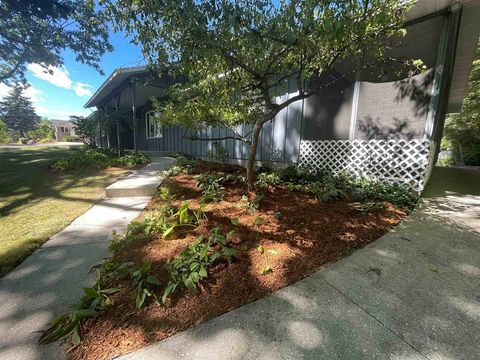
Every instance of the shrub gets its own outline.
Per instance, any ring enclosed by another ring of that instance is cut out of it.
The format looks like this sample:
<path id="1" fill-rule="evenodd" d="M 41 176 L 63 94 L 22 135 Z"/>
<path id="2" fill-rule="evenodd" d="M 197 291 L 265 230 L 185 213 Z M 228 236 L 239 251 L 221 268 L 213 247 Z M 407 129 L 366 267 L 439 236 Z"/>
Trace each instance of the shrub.
<path id="1" fill-rule="evenodd" d="M 12 140 L 9 133 L 8 129 L 5 123 L 1 120 L 0 121 L 0 144 L 10 143 Z"/>
<path id="2" fill-rule="evenodd" d="M 127 154 L 120 157 L 116 157 L 116 149 L 95 149 L 85 148 L 78 154 L 65 159 L 56 160 L 51 163 L 50 167 L 57 170 L 66 171 L 89 168 L 90 169 L 103 169 L 110 166 L 123 167 L 130 167 L 147 163 L 151 160 L 144 154 L 137 153 Z"/>
<path id="3" fill-rule="evenodd" d="M 43 143 L 55 141 L 55 132 L 54 127 L 49 120 L 41 120 L 38 124 L 34 130 L 28 131 L 27 136 L 28 139 Z"/>
<path id="4" fill-rule="evenodd" d="M 120 157 L 113 158 L 110 163 L 110 166 L 125 167 L 132 167 L 146 164 L 150 162 L 150 160 L 145 154 L 141 153 L 129 153 L 131 154 L 126 154 Z"/>
<path id="5" fill-rule="evenodd" d="M 188 290 L 194 294 L 197 290 L 197 285 L 200 281 L 208 276 L 208 268 L 213 264 L 223 259 L 230 262 L 232 258 L 236 253 L 235 249 L 227 246 L 227 242 L 234 233 L 230 231 L 227 235 L 223 235 L 218 228 L 213 228 L 211 235 L 205 243 L 203 235 L 201 236 L 178 255 L 168 261 L 167 267 L 170 276 L 170 280 L 164 291 L 162 299 L 163 304 L 174 293 L 179 286 L 183 286 Z"/>
<path id="6" fill-rule="evenodd" d="M 336 175 L 322 175 L 317 180 L 308 182 L 304 184 L 292 183 L 287 183 L 288 189 L 294 191 L 311 192 L 320 202 L 327 202 L 342 197 L 357 202 L 370 200 L 377 201 L 387 201 L 400 208 L 412 209 L 418 201 L 418 195 L 406 185 L 399 185 L 382 182 L 361 177 L 356 177 L 343 173 Z M 307 177 L 302 177 L 303 182 Z"/>
<path id="7" fill-rule="evenodd" d="M 198 168 L 198 163 L 195 159 L 187 157 L 183 155 L 179 155 L 176 159 L 172 166 L 170 170 L 170 173 L 175 176 L 176 175 L 184 173 L 185 174 L 191 174 L 196 172 Z"/>
<path id="8" fill-rule="evenodd" d="M 256 183 L 259 187 L 263 187 L 264 188 L 270 186 L 268 185 L 274 186 L 278 185 L 281 183 L 281 179 L 279 175 L 276 172 L 268 173 L 263 172 L 258 174 Z"/>
<path id="9" fill-rule="evenodd" d="M 62 138 L 62 141 L 67 142 L 75 142 L 79 140 L 79 138 L 74 136 L 68 135 L 67 135 Z"/>

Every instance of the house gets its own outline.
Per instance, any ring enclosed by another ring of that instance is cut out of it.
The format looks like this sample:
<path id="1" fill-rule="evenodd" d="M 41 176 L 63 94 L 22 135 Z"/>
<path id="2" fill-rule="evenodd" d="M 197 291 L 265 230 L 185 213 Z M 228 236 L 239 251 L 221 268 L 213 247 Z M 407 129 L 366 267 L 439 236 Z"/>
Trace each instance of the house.
<path id="1" fill-rule="evenodd" d="M 55 138 L 58 142 L 63 140 L 65 136 L 75 137 L 77 136 L 75 132 L 76 125 L 74 125 L 71 121 L 63 120 L 51 120 L 51 122 L 55 129 Z"/>
<path id="2" fill-rule="evenodd" d="M 293 163 L 312 168 L 326 168 L 334 172 L 345 171 L 387 181 L 407 184 L 417 191 L 421 191 L 428 177 L 428 173 L 437 156 L 446 114 L 459 111 L 465 91 L 476 45 L 479 38 L 480 0 L 419 0 L 410 13 L 406 22 L 407 34 L 400 48 L 392 49 L 392 55 L 405 58 L 422 59 L 427 68 L 426 72 L 410 77 L 398 78 L 393 72 L 382 75 L 365 72 L 349 75 L 348 69 L 337 69 L 333 76 L 341 79 L 312 97 L 291 104 L 263 128 L 256 158 L 257 162 Z M 102 138 L 102 143 L 115 146 L 119 141 L 123 147 L 139 150 L 181 152 L 202 158 L 222 151 L 230 161 L 243 164 L 247 157 L 247 145 L 234 140 L 210 141 L 192 141 L 193 136 L 212 138 L 233 135 L 228 128 L 187 129 L 175 126 L 164 127 L 158 121 L 161 114 L 152 107 L 151 96 L 160 97 L 176 81 L 165 74 L 155 77 L 144 67 L 118 68 L 105 81 L 84 106 L 88 108 L 96 107 L 100 111 L 107 109 L 131 109 L 133 126 L 129 132 L 113 131 Z M 296 92 L 295 83 L 289 80 L 283 92 L 276 95 L 284 97 Z M 252 127 L 246 123 L 235 130 L 241 134 L 247 134 Z"/>

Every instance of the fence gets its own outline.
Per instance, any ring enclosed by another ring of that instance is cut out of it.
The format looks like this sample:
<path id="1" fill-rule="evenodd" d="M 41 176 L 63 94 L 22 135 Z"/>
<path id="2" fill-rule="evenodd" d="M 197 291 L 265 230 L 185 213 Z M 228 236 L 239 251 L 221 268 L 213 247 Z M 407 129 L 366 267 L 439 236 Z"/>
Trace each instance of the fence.
<path id="1" fill-rule="evenodd" d="M 299 166 L 315 169 L 324 169 L 336 173 L 347 171 L 353 175 L 362 176 L 382 181 L 399 184 L 406 184 L 419 193 L 424 187 L 430 167 L 433 166 L 433 142 L 427 139 L 419 139 L 409 140 L 403 139 L 401 140 L 327 140 L 319 141 L 301 140 L 300 147 Z"/>

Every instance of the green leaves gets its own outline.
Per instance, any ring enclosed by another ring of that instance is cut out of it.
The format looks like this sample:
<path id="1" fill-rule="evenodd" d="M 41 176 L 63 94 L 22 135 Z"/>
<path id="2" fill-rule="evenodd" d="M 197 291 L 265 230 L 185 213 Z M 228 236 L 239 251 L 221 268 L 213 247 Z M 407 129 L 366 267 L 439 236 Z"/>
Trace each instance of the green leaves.
<path id="1" fill-rule="evenodd" d="M 196 186 L 202 190 L 202 202 L 206 203 L 210 201 L 217 202 L 223 199 L 225 192 L 225 187 L 223 186 L 224 178 L 213 173 L 204 173 L 195 176 Z"/>
<path id="2" fill-rule="evenodd" d="M 158 278 L 154 275 L 150 273 L 151 266 L 151 262 L 145 262 L 139 267 L 130 269 L 130 274 L 135 285 L 136 285 L 135 298 L 135 305 L 137 309 L 141 308 L 145 302 L 148 297 L 152 297 L 156 300 L 157 298 L 153 290 L 155 286 L 159 286 L 160 282 Z"/>
<path id="3" fill-rule="evenodd" d="M 189 291 L 193 293 L 197 292 L 197 285 L 200 281 L 208 276 L 208 267 L 222 259 L 229 261 L 236 255 L 236 249 L 227 246 L 228 239 L 232 236 L 232 232 L 224 236 L 218 228 L 214 228 L 206 242 L 203 236 L 201 236 L 178 255 L 168 261 L 167 266 L 170 275 L 170 279 L 169 283 L 165 289 L 162 298 L 163 304 L 179 286 L 183 286 Z"/>

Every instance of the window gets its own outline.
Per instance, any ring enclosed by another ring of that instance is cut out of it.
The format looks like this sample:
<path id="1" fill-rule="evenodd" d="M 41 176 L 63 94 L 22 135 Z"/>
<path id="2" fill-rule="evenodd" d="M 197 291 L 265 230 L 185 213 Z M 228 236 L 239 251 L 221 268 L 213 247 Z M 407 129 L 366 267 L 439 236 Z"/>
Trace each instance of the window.
<path id="1" fill-rule="evenodd" d="M 147 138 L 162 138 L 163 136 L 163 127 L 159 122 L 161 114 L 159 111 L 151 111 L 146 113 L 146 132 Z"/>

